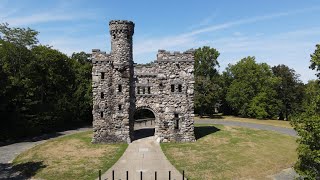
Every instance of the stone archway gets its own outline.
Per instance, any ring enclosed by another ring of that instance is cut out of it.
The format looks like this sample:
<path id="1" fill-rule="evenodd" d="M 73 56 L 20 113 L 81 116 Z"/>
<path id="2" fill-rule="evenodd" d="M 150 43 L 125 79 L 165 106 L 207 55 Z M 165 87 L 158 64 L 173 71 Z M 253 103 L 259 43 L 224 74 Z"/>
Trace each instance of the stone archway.
<path id="1" fill-rule="evenodd" d="M 133 137 L 132 141 L 155 135 L 156 127 L 156 122 L 157 124 L 159 119 L 158 114 L 154 109 L 148 106 L 140 106 L 136 108 L 134 112 L 134 118 L 133 128 L 134 132 L 133 133 Z"/>

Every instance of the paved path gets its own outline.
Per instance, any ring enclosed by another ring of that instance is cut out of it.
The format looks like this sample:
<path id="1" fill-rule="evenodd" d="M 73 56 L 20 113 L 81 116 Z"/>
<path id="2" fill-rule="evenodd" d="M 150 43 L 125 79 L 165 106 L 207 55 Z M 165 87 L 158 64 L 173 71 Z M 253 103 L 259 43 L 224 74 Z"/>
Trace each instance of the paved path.
<path id="1" fill-rule="evenodd" d="M 112 179 L 112 171 L 114 169 L 115 179 L 126 179 L 126 171 L 128 171 L 129 177 L 130 180 L 140 180 L 140 172 L 143 171 L 143 179 L 155 179 L 155 171 L 157 171 L 157 179 L 162 180 L 169 179 L 169 171 L 171 171 L 171 179 L 174 180 L 182 179 L 182 175 L 176 169 L 167 159 L 163 153 L 159 144 L 155 141 L 154 136 L 152 136 L 133 141 L 128 147 L 125 152 L 122 156 L 107 172 L 102 175 L 102 179 L 105 180 L 105 179 L 110 180 Z"/>
<path id="2" fill-rule="evenodd" d="M 13 161 L 15 157 L 24 151 L 25 151 L 37 145 L 45 142 L 51 139 L 56 137 L 75 133 L 92 129 L 91 127 L 88 127 L 84 128 L 80 128 L 78 129 L 65 131 L 51 134 L 47 134 L 33 138 L 25 140 L 22 142 L 12 144 L 3 146 L 0 147 L 0 180 L 5 179 L 26 179 L 26 178 L 22 176 L 20 172 L 18 172 L 12 168 L 11 162 Z"/>
<path id="3" fill-rule="evenodd" d="M 297 137 L 297 133 L 292 129 L 288 128 L 279 127 L 268 125 L 259 124 L 244 122 L 231 121 L 225 120 L 212 119 L 209 119 L 205 120 L 195 120 L 195 124 L 220 124 L 230 126 L 237 126 L 249 128 L 264 130 L 275 131 L 284 134 Z"/>

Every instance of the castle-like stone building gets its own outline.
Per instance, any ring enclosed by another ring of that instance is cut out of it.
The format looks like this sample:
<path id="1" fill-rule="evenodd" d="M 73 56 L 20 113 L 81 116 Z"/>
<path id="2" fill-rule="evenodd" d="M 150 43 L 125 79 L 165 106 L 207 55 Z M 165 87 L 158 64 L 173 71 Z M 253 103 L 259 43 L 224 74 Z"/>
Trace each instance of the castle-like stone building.
<path id="1" fill-rule="evenodd" d="M 133 117 L 136 110 L 143 109 L 147 109 L 153 112 L 155 116 L 155 136 L 158 142 L 167 142 L 171 141 L 186 142 L 195 141 L 194 132 L 194 123 L 193 119 L 194 115 L 193 103 L 194 93 L 194 58 L 193 51 L 187 51 L 182 53 L 178 52 L 171 53 L 163 50 L 159 50 L 157 56 L 157 60 L 149 64 L 143 65 L 138 65 L 133 62 L 132 45 L 132 37 L 134 33 L 134 23 L 130 21 L 114 20 L 109 23 L 111 39 L 111 53 L 108 54 L 97 49 L 92 49 L 92 61 L 93 65 L 92 72 L 93 102 L 93 128 L 94 134 L 92 142 L 97 143 L 104 142 L 108 143 L 115 142 L 126 142 L 130 143 L 133 139 L 134 123 Z"/>

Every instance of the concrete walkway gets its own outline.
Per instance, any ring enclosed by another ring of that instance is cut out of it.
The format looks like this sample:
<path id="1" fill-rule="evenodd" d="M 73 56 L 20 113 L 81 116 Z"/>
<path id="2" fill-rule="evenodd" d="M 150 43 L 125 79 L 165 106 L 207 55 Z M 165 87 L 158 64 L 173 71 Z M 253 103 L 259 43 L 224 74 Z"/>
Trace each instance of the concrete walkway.
<path id="1" fill-rule="evenodd" d="M 140 172 L 143 171 L 143 179 L 146 180 L 155 179 L 155 171 L 157 171 L 157 179 L 162 180 L 169 179 L 169 171 L 171 171 L 171 179 L 174 180 L 182 179 L 182 174 L 168 161 L 166 157 L 163 153 L 159 144 L 155 141 L 154 136 L 151 136 L 134 141 L 129 145 L 125 152 L 122 156 L 107 172 L 102 175 L 102 180 L 112 180 L 112 171 L 114 170 L 114 176 L 116 180 L 126 180 L 126 171 L 128 171 L 129 179 L 132 180 L 140 180 Z"/>

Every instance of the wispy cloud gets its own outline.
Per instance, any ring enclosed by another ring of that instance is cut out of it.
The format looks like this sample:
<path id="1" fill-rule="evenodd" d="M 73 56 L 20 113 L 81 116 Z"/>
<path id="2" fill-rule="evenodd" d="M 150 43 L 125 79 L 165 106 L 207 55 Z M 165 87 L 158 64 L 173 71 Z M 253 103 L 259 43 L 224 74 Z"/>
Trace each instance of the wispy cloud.
<path id="1" fill-rule="evenodd" d="M 2 22 L 7 22 L 13 26 L 22 26 L 38 24 L 50 22 L 67 21 L 79 20 L 94 19 L 95 17 L 95 13 L 89 9 L 86 9 L 79 12 L 71 6 L 73 4 L 69 1 L 58 1 L 58 3 L 53 4 L 49 11 L 47 8 L 43 8 L 39 7 L 39 8 L 25 10 L 25 2 L 17 4 L 11 5 L 11 3 L 5 3 L 0 6 L 0 16 Z"/>
<path id="2" fill-rule="evenodd" d="M 320 7 L 312 7 L 314 8 L 309 8 L 298 10 L 287 12 L 282 12 L 270 14 L 248 18 L 232 21 L 216 25 L 209 26 L 199 29 L 187 33 L 181 34 L 184 36 L 193 36 L 198 34 L 210 32 L 225 29 L 230 28 L 234 26 L 241 25 L 249 24 L 257 22 L 281 17 L 286 16 L 308 12 L 313 11 L 320 10 Z"/>
<path id="3" fill-rule="evenodd" d="M 107 49 L 108 44 L 105 42 L 109 42 L 109 38 L 105 35 L 91 35 L 93 36 L 89 36 L 78 38 L 80 37 L 61 36 L 57 36 L 53 38 L 47 39 L 43 39 L 41 40 L 42 44 L 47 44 L 51 46 L 55 49 L 57 49 L 70 56 L 73 53 L 82 51 L 90 53 L 92 49 L 97 48 L 104 48 L 101 50 Z"/>
<path id="4" fill-rule="evenodd" d="M 214 13 L 210 13 L 212 14 L 199 21 L 199 23 L 196 23 L 187 28 L 188 30 L 189 28 L 189 30 L 198 28 L 209 25 L 216 16 L 217 18 L 217 11 L 212 12 Z"/>
<path id="5" fill-rule="evenodd" d="M 135 53 L 138 55 L 144 53 L 148 53 L 157 51 L 159 49 L 164 49 L 169 48 L 169 49 L 173 47 L 179 49 L 183 46 L 187 45 L 190 47 L 194 47 L 204 42 L 200 41 L 196 38 L 201 34 L 203 34 L 211 32 L 230 28 L 241 25 L 249 24 L 258 22 L 277 18 L 291 15 L 320 10 L 320 7 L 312 7 L 314 8 L 309 8 L 298 10 L 286 12 L 281 12 L 264 15 L 250 18 L 246 18 L 238 20 L 215 25 L 208 26 L 198 29 L 189 32 L 176 35 L 172 35 L 164 37 L 154 38 L 147 39 L 143 41 L 138 41 L 135 47 Z M 237 33 L 238 37 L 240 35 L 238 31 Z"/>
<path id="6" fill-rule="evenodd" d="M 258 61 L 265 62 L 271 65 L 285 64 L 294 69 L 303 76 L 300 77 L 305 83 L 310 79 L 315 78 L 314 74 L 308 67 L 310 55 L 314 49 L 314 46 L 320 39 L 315 37 L 320 37 L 320 27 L 308 28 L 301 29 L 270 35 L 259 33 L 246 35 L 240 32 L 236 32 L 232 35 L 227 37 L 222 37 L 218 39 L 214 38 L 203 39 L 203 35 L 207 35 L 211 32 L 215 31 L 219 31 L 231 28 L 235 26 L 245 25 L 259 22 L 283 17 L 293 15 L 320 10 L 320 7 L 313 7 L 315 8 L 310 8 L 286 12 L 281 12 L 237 20 L 215 25 L 208 26 L 180 34 L 156 38 L 152 38 L 137 42 L 135 46 L 135 53 L 139 59 L 146 59 L 142 56 L 151 52 L 155 53 L 159 49 L 173 49 L 180 50 L 188 48 L 195 48 L 206 45 L 217 48 L 221 55 L 219 61 L 222 69 L 226 67 L 228 63 L 234 63 L 240 59 L 247 56 L 256 56 Z"/>
<path id="7" fill-rule="evenodd" d="M 90 13 L 85 14 L 73 13 L 62 13 L 51 12 L 47 13 L 42 13 L 34 14 L 26 16 L 20 16 L 8 18 L 4 18 L 4 21 L 8 22 L 11 25 L 16 26 L 20 26 L 36 24 L 43 23 L 59 21 L 70 21 L 80 19 L 93 19 L 93 14 L 88 14 Z"/>

